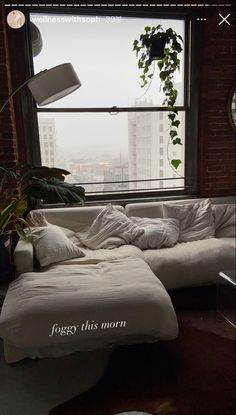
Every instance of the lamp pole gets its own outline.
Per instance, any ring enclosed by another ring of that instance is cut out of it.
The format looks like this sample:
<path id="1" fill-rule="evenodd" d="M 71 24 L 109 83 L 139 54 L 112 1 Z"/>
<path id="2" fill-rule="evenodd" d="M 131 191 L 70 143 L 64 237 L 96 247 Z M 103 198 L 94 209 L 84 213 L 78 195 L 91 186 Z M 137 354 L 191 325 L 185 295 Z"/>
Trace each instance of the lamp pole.
<path id="1" fill-rule="evenodd" d="M 32 76 L 25 81 L 11 93 L 8 97 L 0 107 L 0 113 L 2 112 L 5 107 L 12 97 L 26 85 L 28 84 L 31 79 L 36 77 L 44 72 L 48 71 L 46 70 L 48 69 L 44 70 L 40 72 L 36 75 Z"/>

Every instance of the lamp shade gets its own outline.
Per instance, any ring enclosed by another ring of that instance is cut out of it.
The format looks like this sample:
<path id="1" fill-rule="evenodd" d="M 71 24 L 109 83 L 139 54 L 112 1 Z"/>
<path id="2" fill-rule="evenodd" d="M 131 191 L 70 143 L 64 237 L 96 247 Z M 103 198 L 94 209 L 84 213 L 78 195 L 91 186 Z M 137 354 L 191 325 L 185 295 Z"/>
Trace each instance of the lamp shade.
<path id="1" fill-rule="evenodd" d="M 43 106 L 51 103 L 71 93 L 80 87 L 81 83 L 71 63 L 65 63 L 41 72 L 29 80 L 28 85 L 31 92 L 38 105 Z"/>

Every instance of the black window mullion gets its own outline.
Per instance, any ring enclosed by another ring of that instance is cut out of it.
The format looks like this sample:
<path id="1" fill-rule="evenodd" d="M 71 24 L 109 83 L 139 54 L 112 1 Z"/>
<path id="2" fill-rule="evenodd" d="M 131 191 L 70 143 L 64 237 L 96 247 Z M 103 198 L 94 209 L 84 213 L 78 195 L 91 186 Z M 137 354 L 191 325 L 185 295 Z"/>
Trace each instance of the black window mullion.
<path id="1" fill-rule="evenodd" d="M 190 40 L 190 29 L 191 21 L 189 17 L 181 15 L 181 17 L 179 14 L 178 19 L 185 19 L 185 40 L 184 63 L 184 90 L 183 105 L 176 107 L 177 110 L 185 113 L 185 144 L 186 148 L 184 182 L 182 194 L 186 194 L 186 190 L 189 185 L 188 177 L 192 174 L 189 171 L 189 163 L 186 162 L 188 156 L 189 146 L 192 144 L 188 142 L 190 129 L 188 124 L 191 119 L 190 113 L 192 112 L 190 107 L 189 96 L 190 81 L 191 77 L 190 70 L 189 54 Z M 168 107 L 120 107 L 112 106 L 114 107 L 88 108 L 63 108 L 65 107 L 59 108 L 58 107 L 52 108 L 42 108 L 34 106 L 33 111 L 35 115 L 42 113 L 108 113 L 112 113 L 147 112 L 169 112 Z M 153 189 L 140 190 L 136 191 L 128 191 L 127 197 L 154 197 L 155 193 L 159 195 L 163 194 L 164 196 L 173 195 L 181 195 L 181 191 L 178 187 L 171 190 L 167 190 L 159 188 L 159 190 Z M 109 193 L 104 192 L 98 196 L 98 200 L 109 199 Z M 125 195 L 125 191 L 118 190 L 110 192 L 114 194 L 110 196 L 115 199 L 115 192 L 118 199 L 121 195 L 121 191 Z M 92 196 L 88 196 L 87 200 L 96 198 L 95 192 L 90 192 Z M 86 13 L 83 9 L 83 13 L 88 15 L 92 14 L 90 9 Z M 166 19 L 177 18 L 173 15 L 169 15 Z M 135 13 L 134 17 L 141 17 L 143 16 Z M 55 12 L 55 9 L 50 11 L 51 13 Z M 63 14 L 66 10 L 60 10 Z M 108 13 L 115 15 L 118 13 Z M 31 12 L 36 13 L 35 9 Z M 163 18 L 163 16 L 154 16 Z M 33 73 L 33 64 L 31 67 Z M 163 180 L 163 178 L 159 178 L 158 180 Z M 152 17 L 146 15 L 145 17 Z M 124 16 L 127 13 L 123 13 Z M 98 191 L 97 193 L 102 193 Z"/>
<path id="2" fill-rule="evenodd" d="M 130 112 L 169 112 L 169 109 L 166 107 L 105 107 L 97 108 L 99 107 L 89 108 L 91 107 L 83 108 L 74 108 L 64 107 L 60 108 L 56 107 L 58 108 L 35 108 L 35 111 L 40 113 L 45 112 L 45 113 L 56 112 L 72 113 L 81 112 L 81 113 L 88 112 L 98 112 L 96 113 L 103 112 L 111 113 Z M 189 108 L 186 106 L 180 106 L 175 108 L 179 111 L 185 111 Z"/>

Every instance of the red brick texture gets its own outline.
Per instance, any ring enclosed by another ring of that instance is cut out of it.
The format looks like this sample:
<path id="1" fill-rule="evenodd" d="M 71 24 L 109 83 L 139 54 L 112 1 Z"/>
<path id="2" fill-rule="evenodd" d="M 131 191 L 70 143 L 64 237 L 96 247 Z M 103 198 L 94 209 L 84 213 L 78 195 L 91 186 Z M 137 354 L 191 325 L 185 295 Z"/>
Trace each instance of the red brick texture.
<path id="1" fill-rule="evenodd" d="M 225 22 L 219 26 L 219 20 L 218 11 L 226 15 L 226 10 L 208 8 L 204 8 L 204 16 L 208 21 L 199 24 L 203 30 L 203 34 L 200 65 L 199 112 L 198 162 L 197 194 L 202 197 L 234 194 L 235 190 L 236 140 L 235 134 L 232 130 L 228 120 L 227 105 L 229 91 L 235 79 L 236 69 L 236 19 L 232 9 L 228 10 L 231 14 L 229 20 L 232 25 L 228 26 Z M 22 144 L 24 140 L 19 132 L 17 137 L 14 111 L 12 102 L 0 117 L 0 164 L 10 165 L 25 157 L 25 151 Z M 2 103 L 11 89 L 10 67 L 6 31 L 4 9 L 1 5 L 0 12 L 0 101 Z M 19 150 L 16 143 L 19 142 Z"/>
<path id="2" fill-rule="evenodd" d="M 11 101 L 0 115 L 0 165 L 8 167 L 14 166 L 18 161 L 18 154 L 17 137 L 15 125 L 15 120 L 14 107 Z M 6 98 L 10 93 L 12 89 L 11 84 L 9 51 L 8 46 L 6 32 L 6 26 L 4 12 L 4 8 L 2 4 L 0 6 L 0 103 L 2 104 Z"/>
<path id="3" fill-rule="evenodd" d="M 203 196 L 231 195 L 235 193 L 236 187 L 235 179 L 236 153 L 236 135 L 233 131 L 228 119 L 227 106 L 230 89 L 236 79 L 236 18 L 235 13 L 230 12 L 231 16 L 229 18 L 230 26 L 225 23 L 219 25 L 220 20 L 218 12 L 211 13 L 206 14 L 207 21 L 203 23 L 204 26 L 200 68 L 199 123 L 198 156 L 198 195 Z M 221 12 L 225 16 L 229 13 Z"/>

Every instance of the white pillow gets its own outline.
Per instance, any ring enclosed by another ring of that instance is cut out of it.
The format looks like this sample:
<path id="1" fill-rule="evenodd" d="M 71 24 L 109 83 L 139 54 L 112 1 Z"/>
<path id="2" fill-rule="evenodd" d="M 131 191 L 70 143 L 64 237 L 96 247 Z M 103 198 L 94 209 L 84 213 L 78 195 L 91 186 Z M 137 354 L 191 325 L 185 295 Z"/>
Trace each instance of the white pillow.
<path id="1" fill-rule="evenodd" d="M 49 223 L 45 217 L 43 213 L 37 210 L 31 210 L 27 216 L 27 220 L 30 225 L 34 227 L 42 227 L 51 226 L 54 224 Z M 59 226 L 58 226 L 63 232 L 66 236 L 68 238 L 75 244 L 79 246 L 80 242 L 77 236 L 76 237 L 76 232 L 70 229 Z"/>
<path id="2" fill-rule="evenodd" d="M 64 233 L 57 225 L 53 225 L 41 227 L 34 228 L 26 232 L 28 238 L 33 244 L 35 251 L 35 255 L 39 262 L 41 266 L 46 266 L 50 264 L 74 258 L 84 256 L 84 254 Z"/>
<path id="3" fill-rule="evenodd" d="M 215 226 L 215 235 L 217 238 L 222 237 L 235 237 L 236 233 L 236 205 L 234 204 L 218 204 L 212 206 L 214 218 Z"/>
<path id="4" fill-rule="evenodd" d="M 137 238 L 131 243 L 136 246 L 137 246 L 141 249 L 152 249 L 164 247 L 171 247 L 177 243 L 179 235 L 179 220 L 175 219 L 148 218 L 131 217 L 130 218 L 133 222 L 144 229 L 144 233 Z"/>
<path id="5" fill-rule="evenodd" d="M 47 221 L 45 217 L 42 213 L 37 210 L 32 210 L 28 213 L 27 217 L 27 220 L 30 225 L 35 227 L 39 227 L 48 226 L 49 224 Z"/>
<path id="6" fill-rule="evenodd" d="M 136 225 L 123 213 L 114 207 L 110 204 L 105 206 L 95 219 L 92 224 L 90 228 L 85 232 L 78 232 L 77 234 L 81 242 L 86 246 L 92 249 L 110 248 L 114 248 L 121 245 L 126 244 L 130 244 L 133 240 L 144 232 L 144 230 Z"/>
<path id="7" fill-rule="evenodd" d="M 174 218 L 180 220 L 180 227 L 179 242 L 187 242 L 210 238 L 214 237 L 215 233 L 213 214 L 210 200 L 206 198 L 206 200 L 199 202 L 188 204 L 179 205 L 177 204 L 163 204 L 163 218 Z"/>

